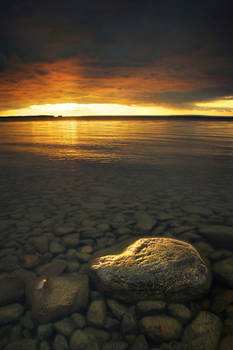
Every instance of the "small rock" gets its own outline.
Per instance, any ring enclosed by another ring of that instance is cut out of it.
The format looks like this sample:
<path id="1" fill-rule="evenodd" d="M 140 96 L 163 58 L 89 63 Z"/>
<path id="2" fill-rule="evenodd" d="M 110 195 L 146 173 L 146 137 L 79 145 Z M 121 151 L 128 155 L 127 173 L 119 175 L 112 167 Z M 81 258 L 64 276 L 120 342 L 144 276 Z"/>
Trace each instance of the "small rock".
<path id="1" fill-rule="evenodd" d="M 202 225 L 198 230 L 200 234 L 204 236 L 207 240 L 218 248 L 220 247 L 229 249 L 233 248 L 233 231 L 232 227 L 228 226 L 218 225 Z"/>
<path id="2" fill-rule="evenodd" d="M 65 260 L 59 259 L 55 259 L 51 261 L 51 262 L 40 267 L 39 267 L 37 271 L 39 275 L 40 275 L 47 278 L 49 277 L 56 276 L 60 275 L 66 268 L 67 267 L 67 263 Z"/>
<path id="3" fill-rule="evenodd" d="M 181 304 L 177 304 L 173 303 L 175 304 L 169 304 L 168 306 L 168 310 L 169 314 L 177 319 L 182 323 L 186 323 L 190 320 L 191 316 L 191 312 L 185 305 Z"/>
<path id="4" fill-rule="evenodd" d="M 51 350 L 49 343 L 46 341 L 42 341 L 40 344 L 39 350 Z"/>
<path id="5" fill-rule="evenodd" d="M 1 278 L 0 279 L 0 306 L 12 303 L 18 301 L 24 294 L 25 285 L 22 279 L 11 277 L 3 277 Z"/>
<path id="6" fill-rule="evenodd" d="M 100 350 L 98 343 L 95 337 L 89 334 L 82 330 L 76 330 L 72 335 L 70 341 L 70 350 Z"/>
<path id="7" fill-rule="evenodd" d="M 113 314 L 116 318 L 120 320 L 127 311 L 127 308 L 121 303 L 115 300 L 111 299 L 107 299 L 107 304 Z"/>
<path id="8" fill-rule="evenodd" d="M 92 325 L 96 327 L 102 327 L 105 321 L 106 315 L 106 306 L 103 300 L 94 300 L 90 305 L 87 314 L 87 321 Z"/>
<path id="9" fill-rule="evenodd" d="M 137 308 L 140 313 L 144 315 L 151 315 L 153 314 L 160 313 L 165 310 L 166 306 L 166 302 L 162 301 L 158 301 L 144 300 L 143 301 L 139 301 L 137 304 Z"/>
<path id="10" fill-rule="evenodd" d="M 53 330 L 53 324 L 51 323 L 47 323 L 49 324 L 42 324 L 38 326 L 37 331 L 37 337 L 42 340 L 42 339 L 45 340 L 43 339 L 48 339 L 52 336 Z"/>
<path id="11" fill-rule="evenodd" d="M 98 329 L 90 327 L 86 327 L 88 328 L 85 328 L 85 332 L 96 339 L 99 346 L 101 348 L 103 344 L 109 340 L 111 336 L 110 333 L 109 333 L 102 329 Z"/>
<path id="12" fill-rule="evenodd" d="M 136 334 L 137 330 L 137 319 L 135 314 L 135 310 L 134 306 L 132 310 L 130 307 L 129 311 L 125 314 L 124 315 L 121 324 L 121 329 L 124 334 Z"/>
<path id="13" fill-rule="evenodd" d="M 53 349 L 56 350 L 69 350 L 69 346 L 67 341 L 65 337 L 63 335 L 60 334 L 56 335 L 56 336 L 54 340 Z"/>
<path id="14" fill-rule="evenodd" d="M 10 305 L 0 307 L 0 325 L 3 325 L 12 322 L 17 321 L 22 315 L 24 311 L 24 309 L 22 305 L 20 304 L 14 303 L 16 304 L 8 304 Z"/>
<path id="15" fill-rule="evenodd" d="M 73 232 L 75 232 L 75 227 L 71 225 L 67 224 L 62 224 L 64 225 L 60 225 L 56 227 L 55 227 L 54 231 L 55 235 L 60 236 L 61 236 L 72 233 Z"/>
<path id="16" fill-rule="evenodd" d="M 214 274 L 231 287 L 233 287 L 233 257 L 229 258 L 228 258 L 215 263 L 213 266 L 213 270 Z"/>
<path id="17" fill-rule="evenodd" d="M 73 321 L 69 318 L 65 318 L 63 319 L 58 321 L 54 323 L 54 328 L 57 332 L 62 334 L 66 336 L 66 337 L 70 337 L 75 327 L 75 325 Z"/>
<path id="18" fill-rule="evenodd" d="M 102 350 L 128 350 L 128 344 L 126 342 L 122 341 L 115 341 L 113 340 L 108 342 L 103 345 Z"/>
<path id="19" fill-rule="evenodd" d="M 137 212 L 135 216 L 136 220 L 136 228 L 140 231 L 149 231 L 154 227 L 157 222 L 157 220 L 153 217 L 144 212 Z"/>
<path id="20" fill-rule="evenodd" d="M 86 322 L 85 318 L 82 314 L 78 313 L 73 313 L 71 316 L 76 326 L 76 327 L 81 329 L 85 327 L 86 326 Z"/>
<path id="21" fill-rule="evenodd" d="M 64 252 L 65 248 L 64 247 L 60 242 L 56 240 L 52 240 L 50 243 L 49 247 L 49 251 L 53 254 L 58 254 Z"/>
<path id="22" fill-rule="evenodd" d="M 219 350 L 233 350 L 233 336 L 230 336 L 223 338 L 220 343 Z"/>
<path id="23" fill-rule="evenodd" d="M 21 339 L 7 345 L 4 349 L 5 350 L 37 350 L 37 341 L 34 339 Z"/>
<path id="24" fill-rule="evenodd" d="M 222 327 L 222 323 L 220 319 L 215 315 L 209 312 L 205 311 L 201 311 L 193 321 L 185 329 L 182 341 L 188 345 L 188 349 L 191 350 L 201 349 L 206 350 L 215 350 L 219 341 L 220 336 Z"/>
<path id="25" fill-rule="evenodd" d="M 144 333 L 150 339 L 158 343 L 167 341 L 179 338 L 182 332 L 182 325 L 175 319 L 171 317 L 165 316 L 146 316 L 140 320 L 140 328 L 143 334 Z"/>
<path id="26" fill-rule="evenodd" d="M 36 237 L 33 237 L 31 240 L 32 243 L 36 249 L 39 253 L 43 254 L 47 252 L 48 252 L 49 241 L 48 236 L 44 235 Z"/>
<path id="27" fill-rule="evenodd" d="M 149 346 L 144 335 L 141 334 L 137 336 L 131 348 L 129 349 L 132 350 L 149 350 Z"/>

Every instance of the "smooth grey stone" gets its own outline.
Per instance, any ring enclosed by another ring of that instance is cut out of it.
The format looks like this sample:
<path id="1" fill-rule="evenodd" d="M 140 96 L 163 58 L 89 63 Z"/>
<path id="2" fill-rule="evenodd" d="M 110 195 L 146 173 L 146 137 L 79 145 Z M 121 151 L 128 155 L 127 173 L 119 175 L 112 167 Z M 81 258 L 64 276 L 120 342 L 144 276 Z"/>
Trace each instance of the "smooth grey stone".
<path id="1" fill-rule="evenodd" d="M 49 278 L 45 284 L 42 284 L 41 280 L 37 279 L 28 284 L 26 291 L 27 302 L 31 309 L 34 318 L 42 323 L 47 323 L 52 320 L 55 320 L 60 317 L 68 315 L 73 312 L 78 311 L 86 307 L 89 295 L 89 285 L 88 276 L 84 274 L 78 274 L 74 275 L 70 275 L 58 276 Z"/>
<path id="2" fill-rule="evenodd" d="M 24 309 L 22 305 L 20 304 L 14 303 L 16 304 L 8 304 L 10 305 L 0 307 L 0 325 L 3 325 L 12 322 L 17 321 L 22 315 L 24 311 Z"/>
<path id="3" fill-rule="evenodd" d="M 167 238 L 142 238 L 126 248 L 121 254 L 104 256 L 96 259 L 92 262 L 89 271 L 90 275 L 98 288 L 112 295 L 117 298 L 131 302 L 148 299 L 171 301 L 188 301 L 199 297 L 209 290 L 211 282 L 211 273 L 195 248 L 191 245 L 185 242 Z"/>
<path id="4" fill-rule="evenodd" d="M 191 350 L 201 349 L 208 350 L 215 350 L 218 344 L 221 333 L 222 325 L 221 320 L 217 316 L 212 313 L 205 311 L 201 311 L 192 322 L 192 323 L 188 325 L 185 329 L 183 337 L 182 342 L 188 345 L 188 349 Z"/>

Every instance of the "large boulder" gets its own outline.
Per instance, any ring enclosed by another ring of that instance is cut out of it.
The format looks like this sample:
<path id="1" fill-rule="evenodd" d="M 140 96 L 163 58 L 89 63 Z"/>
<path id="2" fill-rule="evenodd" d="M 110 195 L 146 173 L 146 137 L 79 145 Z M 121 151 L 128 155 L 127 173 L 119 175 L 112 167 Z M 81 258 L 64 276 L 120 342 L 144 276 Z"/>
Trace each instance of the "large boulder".
<path id="1" fill-rule="evenodd" d="M 78 275 L 71 275 L 59 276 L 48 278 L 43 284 L 43 281 L 36 279 L 29 283 L 26 290 L 27 301 L 32 311 L 33 317 L 38 321 L 42 323 L 46 323 L 86 307 L 87 305 L 89 293 L 89 285 L 88 276 L 84 274 L 80 274 Z"/>
<path id="2" fill-rule="evenodd" d="M 154 299 L 172 301 L 187 301 L 199 297 L 209 289 L 211 281 L 211 275 L 206 265 L 195 248 L 191 245 L 182 241 L 168 238 L 143 238 L 138 240 L 126 248 L 121 254 L 104 256 L 98 258 L 93 261 L 89 269 L 90 275 L 100 289 L 109 293 L 114 296 L 127 301 L 135 301 L 149 299 Z"/>

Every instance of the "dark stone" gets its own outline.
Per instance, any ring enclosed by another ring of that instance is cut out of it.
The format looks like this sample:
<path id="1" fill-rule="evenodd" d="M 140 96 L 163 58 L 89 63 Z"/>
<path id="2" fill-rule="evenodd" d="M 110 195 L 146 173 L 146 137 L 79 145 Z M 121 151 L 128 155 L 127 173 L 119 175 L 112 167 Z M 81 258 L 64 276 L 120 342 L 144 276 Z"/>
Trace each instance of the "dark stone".
<path id="1" fill-rule="evenodd" d="M 23 281 L 21 279 L 12 277 L 2 277 L 4 278 L 0 278 L 0 306 L 15 302 L 19 300 L 24 294 L 25 285 Z"/>

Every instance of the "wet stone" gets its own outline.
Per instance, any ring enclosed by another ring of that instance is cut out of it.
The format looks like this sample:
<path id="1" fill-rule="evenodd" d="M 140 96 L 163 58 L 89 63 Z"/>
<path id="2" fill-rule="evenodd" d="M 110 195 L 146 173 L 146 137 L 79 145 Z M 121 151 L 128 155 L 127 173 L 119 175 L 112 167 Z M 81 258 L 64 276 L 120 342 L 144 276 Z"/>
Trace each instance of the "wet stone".
<path id="1" fill-rule="evenodd" d="M 4 349 L 5 350 L 37 350 L 37 343 L 36 339 L 21 339 L 7 345 Z"/>
<path id="2" fill-rule="evenodd" d="M 122 341 L 115 341 L 113 340 L 108 342 L 103 345 L 102 350 L 128 350 L 128 344 L 126 342 Z"/>
<path id="3" fill-rule="evenodd" d="M 63 246 L 59 241 L 55 240 L 53 240 L 52 242 L 51 240 L 49 247 L 49 251 L 53 254 L 58 254 L 64 252 L 65 248 Z"/>
<path id="4" fill-rule="evenodd" d="M 38 268 L 37 273 L 38 271 L 38 274 L 44 277 L 48 277 L 57 276 L 61 274 L 66 268 L 67 264 L 65 260 L 59 259 L 54 259 L 49 263 L 42 266 Z"/>
<path id="5" fill-rule="evenodd" d="M 73 313 L 71 316 L 74 323 L 76 327 L 81 329 L 85 327 L 86 326 L 86 322 L 85 318 L 82 314 L 78 313 Z"/>
<path id="6" fill-rule="evenodd" d="M 24 311 L 24 309 L 22 305 L 20 304 L 14 303 L 16 304 L 8 304 L 10 305 L 0 307 L 0 325 L 3 325 L 12 322 L 17 321 L 22 315 Z"/>
<path id="7" fill-rule="evenodd" d="M 72 335 L 70 341 L 70 350 L 100 350 L 100 348 L 97 341 L 95 337 L 89 334 L 83 330 L 76 330 Z"/>
<path id="8" fill-rule="evenodd" d="M 49 343 L 46 341 L 42 341 L 40 344 L 39 350 L 51 350 Z"/>
<path id="9" fill-rule="evenodd" d="M 143 301 L 139 301 L 137 304 L 137 308 L 140 313 L 144 315 L 150 315 L 160 313 L 164 311 L 166 307 L 166 302 L 162 301 L 144 300 Z"/>
<path id="10" fill-rule="evenodd" d="M 223 248 L 232 249 L 233 247 L 233 228 L 229 226 L 217 225 L 202 225 L 198 230 L 199 233 L 204 236 L 207 240 L 218 248 L 220 247 Z"/>
<path id="11" fill-rule="evenodd" d="M 110 255 L 101 257 L 94 260 L 90 267 L 90 275 L 98 288 L 120 299 L 125 300 L 130 302 L 148 299 L 172 301 L 188 301 L 196 298 L 208 291 L 211 281 L 211 275 L 209 270 L 197 251 L 193 246 L 185 242 L 167 238 L 147 238 L 138 240 L 127 248 L 119 255 Z"/>
<path id="12" fill-rule="evenodd" d="M 75 327 L 75 325 L 71 318 L 65 318 L 63 319 L 58 321 L 54 323 L 54 328 L 57 332 L 62 334 L 66 336 L 66 337 L 70 337 Z"/>
<path id="13" fill-rule="evenodd" d="M 157 221 L 155 218 L 150 215 L 149 215 L 145 212 L 138 212 L 135 214 L 136 224 L 136 228 L 140 231 L 149 231 L 156 225 Z"/>
<path id="14" fill-rule="evenodd" d="M 87 314 L 87 321 L 92 325 L 96 327 L 102 327 L 104 324 L 106 316 L 106 306 L 103 300 L 94 300 L 90 305 Z"/>
<path id="15" fill-rule="evenodd" d="M 190 320 L 191 316 L 191 312 L 185 305 L 181 304 L 169 304 L 168 307 L 168 313 L 172 316 L 179 320 L 182 323 L 186 323 Z"/>
<path id="16" fill-rule="evenodd" d="M 60 236 L 61 236 L 72 233 L 73 232 L 75 232 L 75 227 L 71 225 L 67 224 L 62 224 L 64 225 L 60 225 L 56 227 L 55 227 L 54 231 L 55 235 Z"/>
<path id="17" fill-rule="evenodd" d="M 55 320 L 60 317 L 65 316 L 73 312 L 78 311 L 86 307 L 88 301 L 89 291 L 88 275 L 80 274 L 73 276 L 74 275 L 69 276 L 69 275 L 53 277 L 49 278 L 45 285 L 41 287 L 41 280 L 35 280 L 28 284 L 26 291 L 27 301 L 32 311 L 33 317 L 41 323 L 46 323 L 52 320 Z"/>
<path id="18" fill-rule="evenodd" d="M 140 328 L 143 334 L 145 334 L 148 338 L 157 343 L 160 343 L 165 341 L 174 340 L 179 338 L 182 332 L 182 325 L 175 319 L 171 317 L 165 316 L 146 316 L 140 320 Z"/>
<path id="19" fill-rule="evenodd" d="M 149 350 L 149 346 L 145 337 L 145 336 L 141 334 L 142 335 L 138 335 L 135 340 L 130 350 Z"/>
<path id="20" fill-rule="evenodd" d="M 220 336 L 222 327 L 222 322 L 217 316 L 212 313 L 205 311 L 201 311 L 197 316 L 192 322 L 191 324 L 186 327 L 184 333 L 182 341 L 188 345 L 188 349 L 191 350 L 201 349 L 208 350 L 215 350 L 219 341 Z"/>
<path id="21" fill-rule="evenodd" d="M 44 235 L 38 237 L 34 237 L 30 240 L 31 242 L 38 252 L 43 254 L 44 253 L 48 252 L 49 243 L 49 239 L 48 236 Z"/>
<path id="22" fill-rule="evenodd" d="M 56 336 L 54 340 L 53 349 L 54 350 L 69 350 L 69 346 L 67 341 L 65 337 L 63 335 L 59 334 L 57 335 Z"/>
<path id="23" fill-rule="evenodd" d="M 23 281 L 23 280 L 20 279 L 16 277 L 3 277 L 1 278 L 0 279 L 0 306 L 12 303 L 18 301 L 24 294 L 25 285 Z"/>
<path id="24" fill-rule="evenodd" d="M 120 320 L 127 311 L 127 308 L 121 303 L 113 299 L 107 299 L 107 304 L 113 314 L 116 318 Z"/>
<path id="25" fill-rule="evenodd" d="M 53 332 L 53 324 L 51 323 L 47 323 L 49 324 L 42 324 L 38 326 L 37 331 L 37 337 L 40 339 L 49 339 L 51 336 Z"/>
<path id="26" fill-rule="evenodd" d="M 230 286 L 231 287 L 233 287 L 233 257 L 229 258 L 228 258 L 215 263 L 213 266 L 213 270 L 215 275 Z"/>

